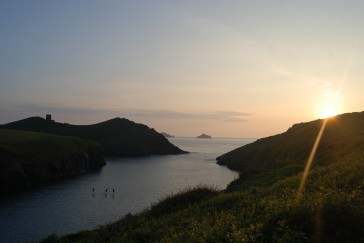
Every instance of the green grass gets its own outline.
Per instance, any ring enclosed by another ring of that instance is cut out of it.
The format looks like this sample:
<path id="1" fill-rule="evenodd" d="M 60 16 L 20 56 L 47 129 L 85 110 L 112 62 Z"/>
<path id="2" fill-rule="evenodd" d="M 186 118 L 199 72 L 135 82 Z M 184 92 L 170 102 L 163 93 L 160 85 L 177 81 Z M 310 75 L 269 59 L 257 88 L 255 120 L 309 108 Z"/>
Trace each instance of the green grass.
<path id="1" fill-rule="evenodd" d="M 286 133 L 263 139 L 227 154 L 223 157 L 231 162 L 230 167 L 242 169 L 239 179 L 234 181 L 223 191 L 200 187 L 169 196 L 145 211 L 135 215 L 128 215 L 113 224 L 102 226 L 97 229 L 64 236 L 52 235 L 43 242 L 364 242 L 364 128 L 364 113 L 344 114 L 329 122 L 321 141 L 317 155 L 304 187 L 302 197 L 298 200 L 297 193 L 305 164 L 321 125 L 321 121 L 299 124 L 292 127 Z"/>
<path id="2" fill-rule="evenodd" d="M 236 149 L 217 158 L 219 164 L 228 166 L 229 168 L 240 171 L 247 171 L 261 169 L 265 170 L 268 169 L 283 167 L 290 163 L 305 163 L 309 155 L 324 120 L 317 120 L 309 122 L 297 124 L 293 126 L 283 133 L 265 138 L 259 139 L 253 143 L 247 145 Z M 364 112 L 359 113 L 350 113 L 337 116 L 329 119 L 316 154 L 315 163 L 330 163 L 331 160 L 336 160 L 352 152 L 364 150 Z"/>
<path id="3" fill-rule="evenodd" d="M 298 174 L 299 172 L 303 171 L 304 167 L 302 164 L 291 164 L 293 165 L 288 165 L 284 167 L 271 170 L 267 170 L 247 171 L 243 173 L 240 173 L 239 178 L 230 183 L 225 191 L 231 192 L 229 191 L 235 191 L 239 190 L 252 188 L 258 186 L 263 186 L 270 185 L 286 177 Z"/>
<path id="4" fill-rule="evenodd" d="M 29 153 L 33 153 L 36 151 L 42 150 L 52 146 L 52 145 L 56 145 L 57 149 L 61 149 L 63 153 L 64 152 L 69 154 L 91 146 L 100 146 L 94 142 L 83 140 L 78 138 L 61 136 L 57 136 L 49 134 L 11 130 L 4 129 L 0 129 L 0 145 L 3 150 L 1 151 L 12 152 L 19 155 L 26 155 Z"/>
<path id="5" fill-rule="evenodd" d="M 97 143 L 77 138 L 58 136 L 54 135 L 12 130 L 0 129 L 0 189 L 5 192 L 24 190 L 36 185 L 49 181 L 62 178 L 81 173 L 91 168 L 96 168 L 104 165 L 104 161 L 101 155 L 101 147 Z"/>
<path id="6" fill-rule="evenodd" d="M 40 117 L 31 117 L 29 118 L 17 121 L 0 126 L 0 128 L 38 132 L 66 136 L 76 137 L 93 141 L 101 145 L 105 155 L 118 157 L 123 156 L 141 156 L 152 155 L 175 154 L 186 153 L 172 144 L 161 134 L 143 124 L 138 124 L 126 119 L 116 118 L 100 123 L 89 125 L 76 125 L 54 122 L 50 122 Z"/>
<path id="7" fill-rule="evenodd" d="M 136 215 L 128 215 L 118 222 L 90 231 L 85 231 L 62 237 L 52 235 L 44 242 L 364 242 L 364 154 L 357 153 L 341 159 L 328 165 L 315 167 L 308 178 L 301 203 L 296 201 L 296 194 L 301 174 L 295 166 L 289 166 L 285 169 L 278 169 L 274 172 L 261 174 L 247 180 L 240 179 L 235 182 L 234 190 L 218 191 L 208 188 L 196 188 L 168 197 L 144 212 Z"/>
<path id="8" fill-rule="evenodd" d="M 25 158 L 40 162 L 46 158 L 49 158 L 55 155 L 70 156 L 73 154 L 82 152 L 86 153 L 89 148 L 96 148 L 100 146 L 97 143 L 72 137 L 59 136 L 48 134 L 12 130 L 0 129 L 0 152 L 16 156 L 20 159 Z"/>

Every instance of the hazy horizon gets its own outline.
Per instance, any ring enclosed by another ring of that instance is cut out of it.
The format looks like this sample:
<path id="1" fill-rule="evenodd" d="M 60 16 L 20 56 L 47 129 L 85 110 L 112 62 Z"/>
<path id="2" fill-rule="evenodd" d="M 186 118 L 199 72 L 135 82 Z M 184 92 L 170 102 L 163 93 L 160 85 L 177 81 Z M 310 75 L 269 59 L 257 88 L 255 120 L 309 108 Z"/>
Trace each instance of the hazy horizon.
<path id="1" fill-rule="evenodd" d="M 283 132 L 296 123 L 314 120 L 332 114 L 362 111 L 363 94 L 364 34 L 362 28 L 364 21 L 364 2 L 352 0 L 316 1 L 253 1 L 185 1 L 181 2 L 161 1 L 39 1 L 11 1 L 5 0 L 0 2 L 0 30 L 2 34 L 0 41 L 0 124 L 35 116 L 51 114 L 56 121 L 77 124 L 91 124 L 118 117 L 123 117 L 173 135 L 181 137 L 194 137 L 204 133 L 217 137 L 243 138 L 248 137 L 259 138 Z"/>

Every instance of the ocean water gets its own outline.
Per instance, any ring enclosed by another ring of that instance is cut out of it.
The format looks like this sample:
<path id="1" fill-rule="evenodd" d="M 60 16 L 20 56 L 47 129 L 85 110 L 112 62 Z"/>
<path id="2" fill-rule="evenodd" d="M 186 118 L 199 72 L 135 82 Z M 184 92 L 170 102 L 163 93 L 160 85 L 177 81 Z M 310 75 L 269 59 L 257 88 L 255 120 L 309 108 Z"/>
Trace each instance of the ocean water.
<path id="1" fill-rule="evenodd" d="M 61 235 L 95 228 L 100 225 L 116 221 L 128 213 L 137 213 L 149 207 L 154 203 L 173 193 L 200 185 L 208 185 L 222 190 L 239 175 L 237 173 L 217 164 L 215 158 L 224 153 L 253 141 L 253 139 L 207 139 L 185 138 L 170 138 L 171 142 L 182 149 L 192 153 L 181 155 L 153 156 L 137 158 L 107 159 L 107 165 L 100 170 L 50 184 L 23 194 L 0 200 L 0 242 L 30 242 L 40 240 L 53 233 Z"/>

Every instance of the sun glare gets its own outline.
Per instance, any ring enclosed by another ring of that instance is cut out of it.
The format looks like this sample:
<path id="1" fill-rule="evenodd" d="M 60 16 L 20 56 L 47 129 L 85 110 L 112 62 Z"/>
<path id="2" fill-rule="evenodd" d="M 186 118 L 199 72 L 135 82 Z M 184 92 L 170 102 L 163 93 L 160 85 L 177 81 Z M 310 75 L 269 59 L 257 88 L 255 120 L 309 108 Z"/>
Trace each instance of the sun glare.
<path id="1" fill-rule="evenodd" d="M 338 115 L 341 112 L 342 108 L 342 103 L 341 96 L 339 92 L 335 92 L 331 90 L 329 90 L 325 92 L 325 93 L 320 99 L 317 103 L 318 104 L 317 108 L 318 116 L 320 119 L 324 119 Z"/>
<path id="2" fill-rule="evenodd" d="M 334 116 L 338 114 L 338 112 L 336 108 L 332 106 L 327 106 L 329 107 L 324 108 L 321 114 L 321 117 L 319 117 L 323 119 L 328 118 Z"/>

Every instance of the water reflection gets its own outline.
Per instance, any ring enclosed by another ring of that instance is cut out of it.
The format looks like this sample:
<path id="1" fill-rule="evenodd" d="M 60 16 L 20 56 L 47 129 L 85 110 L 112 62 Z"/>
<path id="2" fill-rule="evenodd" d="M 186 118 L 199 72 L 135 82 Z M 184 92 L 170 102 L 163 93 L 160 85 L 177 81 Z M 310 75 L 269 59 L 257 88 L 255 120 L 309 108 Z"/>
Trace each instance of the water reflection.
<path id="1" fill-rule="evenodd" d="M 214 186 L 221 189 L 238 176 L 238 174 L 216 164 L 215 158 L 223 153 L 245 144 L 252 140 L 211 140 L 183 139 L 176 138 L 171 141 L 184 150 L 192 151 L 194 153 L 174 156 L 153 156 L 141 158 L 111 159 L 107 161 L 107 165 L 101 169 L 75 178 L 57 182 L 17 196 L 10 197 L 0 201 L 0 234 L 4 242 L 19 242 L 39 240 L 53 233 L 64 234 L 97 227 L 101 224 L 109 223 L 118 220 L 125 214 L 139 212 L 167 195 L 185 188 L 203 184 Z"/>

